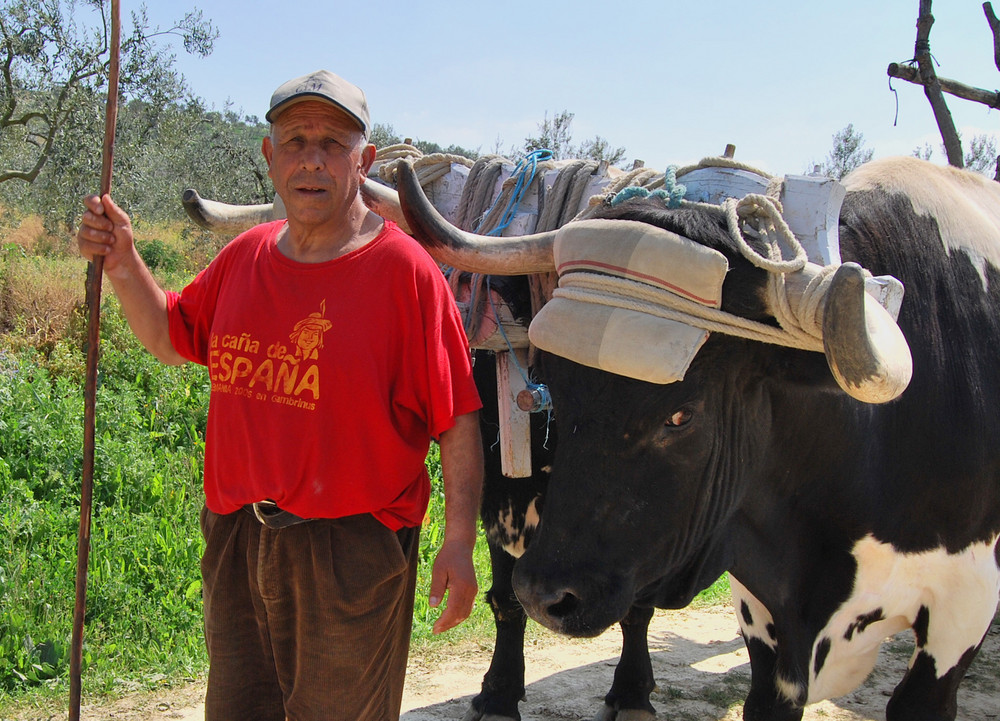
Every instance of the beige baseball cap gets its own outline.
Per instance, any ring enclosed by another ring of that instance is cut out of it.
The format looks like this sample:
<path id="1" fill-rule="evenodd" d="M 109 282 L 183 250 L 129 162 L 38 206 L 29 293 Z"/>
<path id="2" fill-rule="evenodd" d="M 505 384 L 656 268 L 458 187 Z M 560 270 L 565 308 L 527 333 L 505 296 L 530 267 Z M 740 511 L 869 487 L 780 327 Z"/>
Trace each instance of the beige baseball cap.
<path id="1" fill-rule="evenodd" d="M 270 101 L 270 107 L 265 117 L 268 122 L 274 122 L 278 115 L 292 105 L 307 100 L 318 100 L 327 102 L 348 114 L 358 123 L 367 137 L 370 129 L 370 119 L 366 97 L 361 89 L 328 70 L 320 70 L 288 81 L 280 86 L 273 94 Z"/>

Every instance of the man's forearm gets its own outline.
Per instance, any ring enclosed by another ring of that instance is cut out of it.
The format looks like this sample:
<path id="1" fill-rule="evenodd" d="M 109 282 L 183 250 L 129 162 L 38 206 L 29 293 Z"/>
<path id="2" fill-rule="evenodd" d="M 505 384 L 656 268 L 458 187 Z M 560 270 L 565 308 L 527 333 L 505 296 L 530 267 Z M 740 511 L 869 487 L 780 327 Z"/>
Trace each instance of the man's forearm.
<path id="1" fill-rule="evenodd" d="M 145 348 L 162 362 L 172 365 L 179 365 L 185 362 L 185 358 L 177 353 L 170 340 L 166 293 L 159 286 L 137 253 L 135 259 L 131 262 L 121 264 L 107 275 L 121 304 L 122 310 L 132 331 Z"/>
<path id="2" fill-rule="evenodd" d="M 457 417 L 454 427 L 443 433 L 440 440 L 442 469 L 445 491 L 445 541 L 463 541 L 471 545 L 475 542 L 483 479 L 483 458 L 478 417 L 478 411 Z"/>

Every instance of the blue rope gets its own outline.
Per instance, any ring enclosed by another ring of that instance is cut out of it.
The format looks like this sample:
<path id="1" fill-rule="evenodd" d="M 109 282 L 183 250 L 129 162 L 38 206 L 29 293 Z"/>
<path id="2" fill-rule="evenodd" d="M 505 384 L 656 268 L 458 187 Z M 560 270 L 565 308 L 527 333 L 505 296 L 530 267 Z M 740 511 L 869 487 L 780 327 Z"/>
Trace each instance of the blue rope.
<path id="1" fill-rule="evenodd" d="M 496 320 L 498 328 L 508 348 L 510 358 L 519 372 L 526 386 L 533 385 L 527 373 L 518 362 L 517 355 L 500 321 L 490 288 L 490 276 L 486 276 L 486 290 L 494 316 Z M 546 426 L 545 437 L 542 444 L 544 449 L 549 450 L 549 443 L 551 426 L 553 419 L 553 410 L 550 404 L 545 410 L 546 414 Z"/>
<path id="2" fill-rule="evenodd" d="M 627 187 L 617 193 L 611 200 L 611 205 L 616 206 L 621 203 L 636 197 L 645 198 L 658 198 L 669 208 L 679 208 L 686 192 L 686 187 L 676 181 L 676 172 L 677 166 L 669 166 L 665 172 L 664 177 L 664 188 L 649 192 L 647 188 L 636 186 Z"/>
<path id="3" fill-rule="evenodd" d="M 490 284 L 490 276 L 486 276 L 486 291 L 497 326 L 510 352 L 510 357 L 526 385 L 531 383 L 527 373 L 521 366 L 517 359 L 517 355 L 504 329 L 500 319 L 492 296 Z"/>
<path id="4" fill-rule="evenodd" d="M 500 223 L 494 228 L 485 233 L 490 236 L 500 236 L 502 232 L 512 221 L 525 193 L 531 185 L 536 175 L 538 163 L 552 159 L 554 153 L 547 149 L 539 149 L 529 153 L 519 161 L 511 176 L 516 177 L 515 186 L 501 217 Z M 479 227 L 485 218 L 490 215 L 500 198 L 501 194 L 483 215 L 474 228 L 474 232 L 478 232 Z"/>

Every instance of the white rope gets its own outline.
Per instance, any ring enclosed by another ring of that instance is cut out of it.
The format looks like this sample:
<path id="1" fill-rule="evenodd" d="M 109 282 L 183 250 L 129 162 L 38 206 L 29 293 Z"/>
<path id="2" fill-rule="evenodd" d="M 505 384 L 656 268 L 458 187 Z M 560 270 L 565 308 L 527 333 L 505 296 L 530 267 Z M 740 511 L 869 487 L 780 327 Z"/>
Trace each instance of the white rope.
<path id="1" fill-rule="evenodd" d="M 464 156 L 446 153 L 432 153 L 424 155 L 414 162 L 414 167 L 419 168 L 426 165 L 430 165 L 445 164 L 449 166 L 453 164 L 459 164 L 469 168 L 473 167 L 474 161 Z"/>
<path id="2" fill-rule="evenodd" d="M 605 194 L 611 194 L 616 193 L 629 186 L 649 187 L 656 182 L 663 183 L 662 179 L 663 173 L 651 168 L 642 167 L 634 169 L 615 179 L 605 188 Z"/>
<path id="3" fill-rule="evenodd" d="M 473 161 L 463 156 L 444 153 L 434 153 L 425 155 L 417 147 L 407 144 L 401 143 L 377 149 L 375 161 L 379 164 L 377 172 L 378 177 L 391 185 L 395 184 L 396 163 L 401 159 L 412 159 L 418 182 L 422 187 L 426 187 L 432 183 L 450 172 L 453 164 L 460 164 L 471 168 Z"/>
<path id="4" fill-rule="evenodd" d="M 679 178 L 683 175 L 698 169 L 713 167 L 721 167 L 744 170 L 770 180 L 773 176 L 766 172 L 757 168 L 733 159 L 722 156 L 710 156 L 703 159 L 696 164 L 682 167 L 676 170 L 675 175 Z"/>
<path id="5" fill-rule="evenodd" d="M 721 310 L 705 306 L 672 293 L 635 281 L 587 272 L 574 272 L 563 277 L 553 296 L 588 303 L 636 311 L 706 330 L 763 342 L 812 351 L 823 351 L 822 340 L 808 335 L 792 334 L 783 329 L 736 316 Z"/>
<path id="6" fill-rule="evenodd" d="M 467 231 L 471 230 L 489 208 L 493 201 L 493 188 L 502 171 L 504 164 L 511 164 L 506 158 L 498 155 L 487 155 L 480 157 L 473 166 L 463 188 L 461 197 L 459 202 L 455 225 L 460 228 Z"/>
<path id="7" fill-rule="evenodd" d="M 540 209 L 540 213 L 536 223 L 535 232 L 542 232 L 557 229 L 576 216 L 583 194 L 597 166 L 597 162 L 580 159 L 564 164 L 560 169 L 551 187 L 544 194 L 544 207 Z"/>
<path id="8" fill-rule="evenodd" d="M 787 287 L 787 274 L 803 271 L 808 263 L 806 251 L 784 220 L 780 204 L 775 198 L 766 195 L 750 194 L 739 200 L 729 199 L 722 204 L 730 234 L 744 257 L 756 266 L 768 272 L 768 305 L 780 326 L 792 337 L 822 339 L 822 320 L 819 316 L 819 311 L 837 266 L 815 267 L 815 271 L 800 295 L 792 294 Z M 764 242 L 768 252 L 768 257 L 762 256 L 748 244 L 743 232 L 745 228 Z"/>
<path id="9" fill-rule="evenodd" d="M 738 200 L 729 197 L 722 205 L 730 234 L 735 241 L 742 254 L 756 266 L 769 272 L 781 274 L 801 270 L 807 262 L 807 255 L 803 247 L 784 220 L 780 204 L 771 197 L 758 194 L 750 194 Z M 769 256 L 765 258 L 750 247 L 741 231 L 741 225 L 750 225 L 767 244 Z M 790 251 L 792 255 L 791 259 L 785 260 L 786 251 Z"/>
<path id="10" fill-rule="evenodd" d="M 767 304 L 778 324 L 778 328 L 710 308 L 672 293 L 643 283 L 600 274 L 576 272 L 563 276 L 554 296 L 643 312 L 703 329 L 804 350 L 823 351 L 821 309 L 837 266 L 822 267 L 808 263 L 806 252 L 783 218 L 780 202 L 767 195 L 752 194 L 740 199 L 727 199 L 721 206 L 700 203 L 693 204 L 723 215 L 729 232 L 741 253 L 749 262 L 768 273 Z M 766 248 L 766 256 L 755 250 L 747 241 L 745 233 L 749 233 L 761 240 Z M 789 287 L 788 276 L 801 272 L 804 279 L 795 290 Z"/>
<path id="11" fill-rule="evenodd" d="M 420 158 L 424 154 L 417 148 L 409 144 L 401 143 L 377 149 L 375 161 L 386 161 L 401 158 Z"/>
<path id="12" fill-rule="evenodd" d="M 614 179 L 604 188 L 600 194 L 594 195 L 589 198 L 588 205 L 581 217 L 590 217 L 597 208 L 624 188 L 631 187 L 645 187 L 651 190 L 664 184 L 664 173 L 648 168 L 642 167 L 633 169 L 625 174 Z"/>

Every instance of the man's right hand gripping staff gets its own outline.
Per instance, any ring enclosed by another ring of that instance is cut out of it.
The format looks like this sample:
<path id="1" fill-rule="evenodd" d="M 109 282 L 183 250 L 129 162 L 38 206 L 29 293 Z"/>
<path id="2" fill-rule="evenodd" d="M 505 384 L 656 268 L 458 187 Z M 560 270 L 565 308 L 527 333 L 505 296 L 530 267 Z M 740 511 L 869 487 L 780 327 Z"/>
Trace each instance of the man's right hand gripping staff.
<path id="1" fill-rule="evenodd" d="M 99 255 L 104 257 L 103 266 L 104 274 L 112 284 L 131 329 L 147 350 L 164 363 L 175 365 L 183 364 L 186 360 L 173 349 L 169 335 L 166 294 L 158 285 L 136 250 L 130 217 L 107 195 L 100 197 L 93 195 L 84 198 L 85 209 L 77 235 L 78 246 L 82 256 L 90 262 Z"/>

